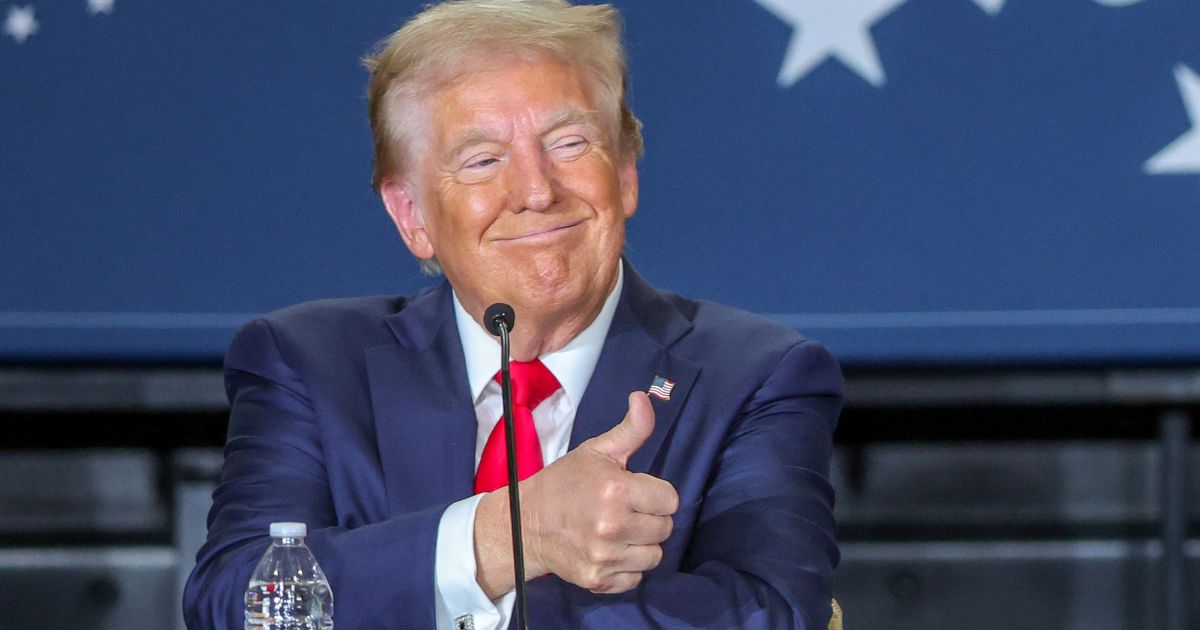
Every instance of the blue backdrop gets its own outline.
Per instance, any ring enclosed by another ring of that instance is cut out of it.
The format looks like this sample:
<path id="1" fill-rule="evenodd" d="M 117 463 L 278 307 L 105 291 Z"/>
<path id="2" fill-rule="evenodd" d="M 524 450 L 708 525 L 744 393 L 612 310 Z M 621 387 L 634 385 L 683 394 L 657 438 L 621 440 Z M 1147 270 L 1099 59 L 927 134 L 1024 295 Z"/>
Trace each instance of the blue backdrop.
<path id="1" fill-rule="evenodd" d="M 911 364 L 1200 361 L 1200 62 L 1200 2 L 1187 0 L 629 0 L 622 2 L 633 69 L 632 103 L 645 124 L 648 152 L 642 164 L 642 202 L 629 230 L 628 254 L 640 271 L 659 286 L 769 314 L 829 344 L 847 364 Z M 258 313 L 312 298 L 412 291 L 425 284 L 370 188 L 371 163 L 361 55 L 418 9 L 419 2 L 171 2 L 23 0 L 0 8 L 0 359 L 209 360 L 218 359 L 236 326 Z"/>

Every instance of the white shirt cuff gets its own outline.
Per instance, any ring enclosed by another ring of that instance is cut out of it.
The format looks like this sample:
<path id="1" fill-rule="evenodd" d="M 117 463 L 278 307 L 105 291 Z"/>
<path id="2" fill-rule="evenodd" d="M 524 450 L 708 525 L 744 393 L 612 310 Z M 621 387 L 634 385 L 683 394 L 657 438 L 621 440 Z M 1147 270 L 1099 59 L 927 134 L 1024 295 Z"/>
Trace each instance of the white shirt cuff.
<path id="1" fill-rule="evenodd" d="M 455 630 L 460 627 L 455 621 L 464 617 L 472 618 L 474 630 L 496 630 L 507 628 L 515 601 L 515 593 L 510 591 L 494 601 L 489 600 L 478 583 L 474 544 L 474 526 L 476 511 L 484 495 L 478 494 L 451 504 L 444 512 L 439 523 L 435 555 L 435 578 L 436 624 L 438 630 Z"/>

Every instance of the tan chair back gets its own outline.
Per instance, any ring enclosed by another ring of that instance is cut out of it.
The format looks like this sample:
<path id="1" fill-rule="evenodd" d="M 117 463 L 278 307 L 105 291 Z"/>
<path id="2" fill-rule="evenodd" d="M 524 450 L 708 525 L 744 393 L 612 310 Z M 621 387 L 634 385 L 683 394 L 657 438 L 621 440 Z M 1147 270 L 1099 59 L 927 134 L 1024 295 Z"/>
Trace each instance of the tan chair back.
<path id="1" fill-rule="evenodd" d="M 842 611 L 836 599 L 833 599 L 831 604 L 832 608 L 832 615 L 829 624 L 829 630 L 844 630 L 843 625 L 843 618 Z"/>

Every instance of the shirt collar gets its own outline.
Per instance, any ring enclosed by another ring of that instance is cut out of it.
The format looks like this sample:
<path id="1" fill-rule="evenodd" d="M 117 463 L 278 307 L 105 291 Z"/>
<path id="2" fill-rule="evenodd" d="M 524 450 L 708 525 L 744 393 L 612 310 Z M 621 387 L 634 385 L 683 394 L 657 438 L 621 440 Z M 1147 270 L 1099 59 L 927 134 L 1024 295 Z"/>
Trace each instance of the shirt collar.
<path id="1" fill-rule="evenodd" d="M 577 407 L 587 386 L 600 355 L 618 303 L 623 284 L 623 266 L 618 263 L 618 275 L 615 285 L 594 321 L 564 347 L 556 351 L 538 357 L 561 384 L 571 404 Z M 454 312 L 464 354 L 470 390 L 474 401 L 478 401 L 485 388 L 496 374 L 500 347 L 499 340 L 488 333 L 463 307 L 456 294 L 453 294 Z"/>

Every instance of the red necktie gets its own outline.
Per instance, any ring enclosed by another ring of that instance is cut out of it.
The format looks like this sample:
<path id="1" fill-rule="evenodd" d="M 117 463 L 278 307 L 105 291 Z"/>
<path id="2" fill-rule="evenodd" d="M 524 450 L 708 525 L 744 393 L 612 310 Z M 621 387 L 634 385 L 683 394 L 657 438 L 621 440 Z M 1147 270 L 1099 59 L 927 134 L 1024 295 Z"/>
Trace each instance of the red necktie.
<path id="1" fill-rule="evenodd" d="M 532 410 L 561 387 L 556 378 L 538 359 L 528 362 L 511 361 L 509 365 L 513 392 L 513 425 L 517 454 L 518 480 L 524 480 L 543 468 L 541 447 L 532 415 Z M 491 433 L 483 450 L 475 479 L 475 494 L 489 492 L 508 485 L 505 424 L 501 418 Z M 502 376 L 498 372 L 495 378 L 500 383 Z"/>

